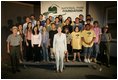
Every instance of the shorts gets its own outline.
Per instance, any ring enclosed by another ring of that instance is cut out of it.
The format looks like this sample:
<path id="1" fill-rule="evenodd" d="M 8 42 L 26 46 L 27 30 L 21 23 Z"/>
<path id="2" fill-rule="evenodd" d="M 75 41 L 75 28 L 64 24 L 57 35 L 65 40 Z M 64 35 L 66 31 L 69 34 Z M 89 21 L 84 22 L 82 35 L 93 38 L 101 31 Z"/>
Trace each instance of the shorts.
<path id="1" fill-rule="evenodd" d="M 84 51 L 84 54 L 87 55 L 91 55 L 92 49 L 92 47 L 83 47 Z"/>
<path id="2" fill-rule="evenodd" d="M 78 49 L 73 49 L 73 53 L 77 53 L 82 51 Z"/>

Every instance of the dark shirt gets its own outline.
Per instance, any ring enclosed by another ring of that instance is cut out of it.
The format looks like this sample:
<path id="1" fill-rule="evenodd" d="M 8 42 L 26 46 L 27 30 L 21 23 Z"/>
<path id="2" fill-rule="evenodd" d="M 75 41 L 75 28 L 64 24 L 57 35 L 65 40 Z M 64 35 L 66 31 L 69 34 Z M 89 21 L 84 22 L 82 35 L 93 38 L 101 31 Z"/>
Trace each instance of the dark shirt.
<path id="1" fill-rule="evenodd" d="M 57 30 L 53 30 L 49 31 L 49 33 L 50 45 L 51 49 L 53 46 L 53 40 L 54 36 L 57 32 Z"/>
<path id="2" fill-rule="evenodd" d="M 74 28 L 70 25 L 65 25 L 66 26 L 63 26 L 62 30 L 63 34 L 65 30 L 67 27 L 70 33 L 71 33 L 73 29 Z"/>

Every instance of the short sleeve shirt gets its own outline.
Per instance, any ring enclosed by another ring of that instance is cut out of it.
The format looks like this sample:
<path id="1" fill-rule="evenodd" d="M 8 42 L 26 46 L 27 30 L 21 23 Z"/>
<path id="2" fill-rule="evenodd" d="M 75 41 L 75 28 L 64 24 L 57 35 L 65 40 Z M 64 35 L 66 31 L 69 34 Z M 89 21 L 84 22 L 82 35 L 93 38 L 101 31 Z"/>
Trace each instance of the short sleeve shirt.
<path id="1" fill-rule="evenodd" d="M 95 32 L 92 30 L 85 30 L 83 31 L 82 32 L 82 37 L 84 38 L 85 42 L 83 42 L 82 43 L 83 46 L 86 47 L 92 47 L 94 42 L 93 42 L 91 43 L 93 44 L 89 45 L 85 43 L 86 41 L 87 43 L 91 42 L 94 37 L 96 37 Z"/>
<path id="2" fill-rule="evenodd" d="M 8 42 L 9 42 L 11 46 L 16 46 L 20 45 L 20 41 L 23 41 L 22 37 L 19 35 L 14 36 L 13 34 L 12 34 L 8 36 L 7 41 Z"/>

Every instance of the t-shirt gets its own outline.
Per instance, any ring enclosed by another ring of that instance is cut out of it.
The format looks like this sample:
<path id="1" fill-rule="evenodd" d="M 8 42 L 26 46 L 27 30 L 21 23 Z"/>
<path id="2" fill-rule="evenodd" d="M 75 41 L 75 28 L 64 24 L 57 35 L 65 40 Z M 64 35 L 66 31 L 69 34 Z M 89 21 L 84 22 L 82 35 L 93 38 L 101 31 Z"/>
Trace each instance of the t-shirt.
<path id="1" fill-rule="evenodd" d="M 83 37 L 85 41 L 84 43 L 83 41 L 82 44 L 84 47 L 92 47 L 94 42 L 94 41 L 89 45 L 85 43 L 86 42 L 88 43 L 91 42 L 94 37 L 96 37 L 95 32 L 92 30 L 86 30 L 82 31 L 82 37 Z"/>
<path id="2" fill-rule="evenodd" d="M 99 39 L 99 35 L 103 34 L 101 33 L 101 29 L 98 27 L 96 27 L 94 28 L 93 29 L 95 33 L 96 37 L 97 38 L 93 41 L 96 43 L 98 43 Z"/>
<path id="3" fill-rule="evenodd" d="M 71 33 L 72 41 L 72 48 L 75 49 L 81 49 L 82 48 L 81 39 L 81 32 L 73 32 Z"/>
<path id="4" fill-rule="evenodd" d="M 51 49 L 53 46 L 53 40 L 54 36 L 57 32 L 57 30 L 53 30 L 49 31 L 49 33 L 50 45 Z"/>
<path id="5" fill-rule="evenodd" d="M 8 42 L 9 42 L 11 46 L 16 46 L 20 45 L 20 41 L 23 41 L 22 37 L 19 35 L 14 36 L 13 34 L 12 34 L 8 36 L 7 41 Z"/>

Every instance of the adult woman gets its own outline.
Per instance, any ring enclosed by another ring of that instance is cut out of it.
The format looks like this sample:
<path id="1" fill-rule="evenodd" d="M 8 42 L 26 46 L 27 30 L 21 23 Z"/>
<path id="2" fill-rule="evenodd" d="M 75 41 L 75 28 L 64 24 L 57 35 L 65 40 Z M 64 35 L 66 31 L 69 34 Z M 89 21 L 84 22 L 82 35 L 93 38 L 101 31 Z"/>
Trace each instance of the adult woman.
<path id="1" fill-rule="evenodd" d="M 67 51 L 67 46 L 66 39 L 66 35 L 61 32 L 62 31 L 61 27 L 58 27 L 57 31 L 58 29 L 58 33 L 54 35 L 53 47 L 54 55 L 55 53 L 56 65 L 56 71 L 59 72 L 59 68 L 60 68 L 60 72 L 63 72 L 64 56 L 64 53 L 68 52 Z"/>
<path id="2" fill-rule="evenodd" d="M 49 34 L 46 29 L 47 28 L 43 27 L 42 34 L 42 43 L 43 55 L 43 61 L 49 61 L 48 51 L 49 39 Z"/>
<path id="3" fill-rule="evenodd" d="M 32 45 L 34 54 L 34 60 L 35 62 L 39 62 L 41 60 L 40 49 L 42 37 L 41 39 L 41 32 L 40 34 L 37 26 L 36 25 L 33 29 L 32 33 L 31 38 Z"/>
<path id="4" fill-rule="evenodd" d="M 33 55 L 32 51 L 31 40 L 32 28 L 32 24 L 33 23 L 29 22 L 26 29 L 25 34 L 26 47 L 26 61 L 32 61 L 33 59 Z"/>

